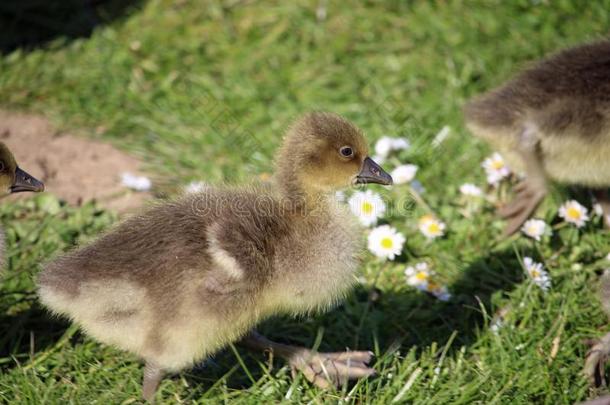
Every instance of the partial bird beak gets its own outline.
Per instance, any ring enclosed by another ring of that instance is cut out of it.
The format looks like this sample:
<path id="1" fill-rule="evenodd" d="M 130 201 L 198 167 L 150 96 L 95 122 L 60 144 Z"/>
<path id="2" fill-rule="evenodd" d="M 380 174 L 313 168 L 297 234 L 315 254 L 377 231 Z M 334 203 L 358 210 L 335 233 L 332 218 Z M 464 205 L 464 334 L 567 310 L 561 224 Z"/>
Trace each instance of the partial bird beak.
<path id="1" fill-rule="evenodd" d="M 15 180 L 13 184 L 10 188 L 11 193 L 23 192 L 27 191 L 38 192 L 44 191 L 44 184 L 18 167 L 17 166 L 15 173 Z"/>
<path id="2" fill-rule="evenodd" d="M 376 163 L 370 158 L 366 157 L 364 160 L 362 168 L 360 172 L 356 178 L 356 184 L 364 184 L 375 183 L 385 185 L 392 185 L 393 183 L 392 177 L 386 172 Z"/>

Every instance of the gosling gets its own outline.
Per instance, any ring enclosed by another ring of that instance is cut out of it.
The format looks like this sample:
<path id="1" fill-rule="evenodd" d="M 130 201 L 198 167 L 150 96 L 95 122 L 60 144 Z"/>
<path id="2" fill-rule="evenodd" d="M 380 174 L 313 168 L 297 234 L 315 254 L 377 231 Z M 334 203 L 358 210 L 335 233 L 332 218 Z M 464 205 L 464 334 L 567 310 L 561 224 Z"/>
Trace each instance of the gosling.
<path id="1" fill-rule="evenodd" d="M 516 196 L 514 200 L 499 210 L 499 214 L 509 221 L 505 229 L 506 236 L 516 232 L 535 210 L 547 193 L 549 180 L 592 188 L 603 210 L 605 226 L 610 228 L 610 200 L 607 189 L 610 185 L 610 86 L 610 41 L 602 41 L 568 49 L 540 61 L 500 87 L 474 99 L 465 105 L 465 118 L 467 126 L 474 135 L 485 140 L 502 153 L 513 168 L 525 172 L 526 178 L 516 186 Z"/>
<path id="2" fill-rule="evenodd" d="M 244 342 L 248 347 L 273 350 L 317 385 L 324 386 L 374 374 L 367 365 L 371 358 L 371 352 L 314 353 L 306 349 L 272 342 L 251 330 L 259 321 L 275 314 L 305 314 L 329 309 L 343 298 L 352 286 L 360 252 L 361 234 L 351 215 L 335 202 L 334 191 L 354 184 L 365 183 L 392 184 L 392 178 L 368 156 L 367 144 L 361 131 L 341 116 L 315 111 L 302 117 L 288 130 L 276 159 L 276 171 L 271 183 L 232 187 L 208 187 L 198 194 L 185 196 L 175 202 L 165 203 L 127 220 L 93 243 L 65 255 L 46 265 L 38 278 L 39 298 L 53 313 L 66 316 L 80 325 L 85 332 L 100 341 L 134 353 L 144 359 L 143 399 L 152 401 L 163 373 L 179 371 L 250 333 Z"/>
<path id="3" fill-rule="evenodd" d="M 20 168 L 17 164 L 14 155 L 4 143 L 0 142 L 0 197 L 4 197 L 10 194 L 29 191 L 32 192 L 40 192 L 44 190 L 44 184 Z M 4 267 L 4 234 L 0 229 L 0 266 Z"/>

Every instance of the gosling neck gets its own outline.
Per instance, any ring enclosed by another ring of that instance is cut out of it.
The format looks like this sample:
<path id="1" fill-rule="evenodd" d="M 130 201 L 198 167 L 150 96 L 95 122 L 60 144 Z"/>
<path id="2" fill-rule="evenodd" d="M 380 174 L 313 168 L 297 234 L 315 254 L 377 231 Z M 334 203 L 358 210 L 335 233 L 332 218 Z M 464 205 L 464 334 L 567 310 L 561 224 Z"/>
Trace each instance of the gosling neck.
<path id="1" fill-rule="evenodd" d="M 282 197 L 290 207 L 300 212 L 315 210 L 326 204 L 328 193 L 321 189 L 310 185 L 300 177 L 290 173 L 280 170 L 276 175 L 275 179 Z"/>

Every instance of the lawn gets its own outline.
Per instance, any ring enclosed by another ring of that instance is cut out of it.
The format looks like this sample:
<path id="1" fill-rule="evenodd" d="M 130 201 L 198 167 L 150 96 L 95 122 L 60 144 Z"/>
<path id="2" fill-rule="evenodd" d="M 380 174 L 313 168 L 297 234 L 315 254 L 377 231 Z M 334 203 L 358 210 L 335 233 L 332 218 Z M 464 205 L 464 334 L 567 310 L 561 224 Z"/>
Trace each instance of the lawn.
<path id="1" fill-rule="evenodd" d="M 162 381 L 158 403 L 327 403 L 510 404 L 568 404 L 594 396 L 581 372 L 588 338 L 602 335 L 610 328 L 595 294 L 598 275 L 609 266 L 610 236 L 595 217 L 582 230 L 562 224 L 556 209 L 572 197 L 591 208 L 586 193 L 556 186 L 537 214 L 555 228 L 552 236 L 538 243 L 519 235 L 502 241 L 502 222 L 495 218 L 493 203 L 467 204 L 457 189 L 462 183 L 486 184 L 481 162 L 492 151 L 469 135 L 462 122 L 461 107 L 468 97 L 497 85 L 529 61 L 563 47 L 604 36 L 610 26 L 610 1 L 545 0 L 487 1 L 235 1 L 148 1 L 134 4 L 95 28 L 89 37 L 59 38 L 41 46 L 0 53 L 0 107 L 44 113 L 59 127 L 108 142 L 145 160 L 158 198 L 168 198 L 191 181 L 242 182 L 271 173 L 273 153 L 286 126 L 301 113 L 315 109 L 332 111 L 346 116 L 365 131 L 372 145 L 383 135 L 407 137 L 413 146 L 384 164 L 390 169 L 400 162 L 416 163 L 426 205 L 447 224 L 446 236 L 429 242 L 417 229 L 417 219 L 429 209 L 410 197 L 407 186 L 371 187 L 394 204 L 386 219 L 408 238 L 402 255 L 387 263 L 367 254 L 360 270 L 360 284 L 342 305 L 327 314 L 301 319 L 271 318 L 260 329 L 273 338 L 328 350 L 369 349 L 375 351 L 377 376 L 333 392 L 309 386 L 302 376 L 292 379 L 285 365 L 232 346 L 194 368 Z M 78 243 L 90 240 L 117 221 L 119 216 L 91 203 L 71 208 L 47 193 L 21 202 L 0 204 L 0 215 L 8 240 L 8 264 L 0 289 L 0 402 L 25 404 L 64 403 L 128 404 L 139 401 L 142 368 L 137 358 L 91 340 L 60 319 L 52 319 L 38 305 L 32 280 L 43 262 Z M 454 297 L 444 303 L 406 284 L 404 268 L 421 261 L 428 261 Z M 527 278 L 520 263 L 527 255 L 545 264 L 553 283 L 546 294 Z M 448 137 L 438 146 L 432 140 L 445 125 L 450 128 Z M 496 311 L 506 312 L 501 328 L 490 328 Z M 489 193 L 495 197 L 506 199 L 506 187 Z"/>

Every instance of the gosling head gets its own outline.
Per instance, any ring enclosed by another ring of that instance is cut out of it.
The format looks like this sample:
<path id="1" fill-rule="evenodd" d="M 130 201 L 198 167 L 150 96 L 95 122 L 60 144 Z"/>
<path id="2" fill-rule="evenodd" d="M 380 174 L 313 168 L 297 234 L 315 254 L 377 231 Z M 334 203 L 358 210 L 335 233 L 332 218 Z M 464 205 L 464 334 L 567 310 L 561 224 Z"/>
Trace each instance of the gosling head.
<path id="1" fill-rule="evenodd" d="M 308 194 L 333 191 L 355 184 L 375 183 L 385 185 L 392 185 L 392 177 L 369 157 L 367 143 L 360 129 L 339 115 L 323 112 L 314 112 L 308 114 L 296 121 L 289 130 L 281 148 L 277 162 L 280 182 L 294 186 Z"/>
<path id="2" fill-rule="evenodd" d="M 44 190 L 44 184 L 19 168 L 12 153 L 5 144 L 0 142 L 0 195 L 4 195 L 13 193 L 29 191 L 36 192 L 40 192 Z"/>

